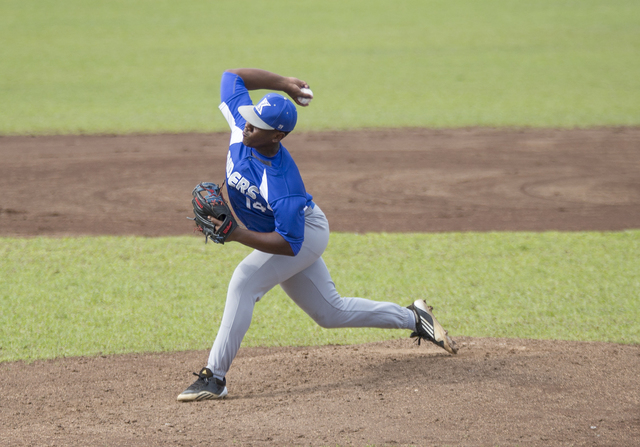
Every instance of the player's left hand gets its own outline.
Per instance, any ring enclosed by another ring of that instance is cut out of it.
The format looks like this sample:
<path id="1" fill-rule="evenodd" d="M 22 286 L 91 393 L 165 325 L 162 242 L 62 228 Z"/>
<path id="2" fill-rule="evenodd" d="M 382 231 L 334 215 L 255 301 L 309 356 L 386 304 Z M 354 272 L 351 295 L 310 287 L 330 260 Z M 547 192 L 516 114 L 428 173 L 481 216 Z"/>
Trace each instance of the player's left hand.
<path id="1" fill-rule="evenodd" d="M 223 225 L 223 221 L 219 220 L 212 216 L 208 216 L 209 221 L 215 226 L 216 232 Z M 237 228 L 237 229 L 228 236 L 227 235 L 226 241 L 234 241 L 235 239 L 234 234 L 241 228 Z"/>

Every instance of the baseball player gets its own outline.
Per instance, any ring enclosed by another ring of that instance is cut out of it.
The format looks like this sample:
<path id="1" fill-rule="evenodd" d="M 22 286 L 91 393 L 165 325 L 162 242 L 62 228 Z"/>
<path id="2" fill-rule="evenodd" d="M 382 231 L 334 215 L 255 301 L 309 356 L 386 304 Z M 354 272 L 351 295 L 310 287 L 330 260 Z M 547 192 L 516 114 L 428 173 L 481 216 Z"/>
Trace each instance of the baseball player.
<path id="1" fill-rule="evenodd" d="M 312 97 L 307 83 L 294 77 L 285 77 L 259 69 L 236 69 L 227 71 L 222 75 L 220 109 L 231 129 L 226 168 L 228 199 L 238 218 L 246 228 L 237 227 L 226 241 L 235 241 L 255 249 L 235 269 L 229 284 L 223 317 L 206 365 L 197 375 L 197 380 L 177 397 L 180 402 L 222 398 L 227 395 L 226 375 L 250 325 L 255 304 L 273 287 L 280 285 L 287 295 L 323 328 L 358 327 L 392 328 L 412 330 L 411 336 L 431 341 L 454 355 L 457 351 L 455 343 L 437 321 L 424 300 L 417 300 L 406 308 L 394 303 L 373 301 L 361 298 L 344 298 L 339 295 L 323 260 L 322 255 L 329 241 L 329 226 L 325 215 L 306 190 L 297 166 L 282 141 L 295 127 L 297 120 L 297 105 L 306 106 Z M 257 89 L 285 92 L 289 98 L 277 93 L 268 93 L 254 106 L 248 92 Z M 211 218 L 214 225 L 222 225 L 221 221 Z"/>

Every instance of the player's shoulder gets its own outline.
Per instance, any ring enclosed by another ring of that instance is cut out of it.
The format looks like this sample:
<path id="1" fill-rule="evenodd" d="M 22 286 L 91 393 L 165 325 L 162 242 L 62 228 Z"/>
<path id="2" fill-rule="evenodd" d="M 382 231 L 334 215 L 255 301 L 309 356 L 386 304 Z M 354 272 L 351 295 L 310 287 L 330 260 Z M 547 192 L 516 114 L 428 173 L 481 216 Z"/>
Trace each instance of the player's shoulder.
<path id="1" fill-rule="evenodd" d="M 236 74 L 226 71 L 222 75 L 220 86 L 221 102 L 229 107 L 235 115 L 235 109 L 240 105 L 251 104 L 251 100 L 247 89 L 242 78 Z"/>
<path id="2" fill-rule="evenodd" d="M 221 83 L 224 84 L 232 84 L 239 83 L 243 85 L 244 85 L 242 78 L 238 75 L 229 71 L 224 71 L 221 78 Z"/>

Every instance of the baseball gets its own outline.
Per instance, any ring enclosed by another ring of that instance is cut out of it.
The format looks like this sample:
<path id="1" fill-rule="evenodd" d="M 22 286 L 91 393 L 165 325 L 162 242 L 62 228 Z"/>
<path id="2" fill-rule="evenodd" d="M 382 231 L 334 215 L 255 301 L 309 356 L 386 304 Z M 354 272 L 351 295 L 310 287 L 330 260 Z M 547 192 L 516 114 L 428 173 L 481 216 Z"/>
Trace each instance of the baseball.
<path id="1" fill-rule="evenodd" d="M 303 88 L 300 90 L 304 93 L 310 94 L 312 97 L 312 98 L 299 97 L 297 98 L 300 103 L 306 105 L 310 103 L 313 98 L 313 93 L 310 88 Z"/>

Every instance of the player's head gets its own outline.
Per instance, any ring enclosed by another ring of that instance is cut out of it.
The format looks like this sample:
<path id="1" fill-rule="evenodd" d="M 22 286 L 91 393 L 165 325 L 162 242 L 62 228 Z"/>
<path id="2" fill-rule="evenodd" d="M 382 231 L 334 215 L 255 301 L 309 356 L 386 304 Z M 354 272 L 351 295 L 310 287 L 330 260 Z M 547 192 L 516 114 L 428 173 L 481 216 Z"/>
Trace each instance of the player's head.
<path id="1" fill-rule="evenodd" d="M 255 105 L 240 106 L 238 109 L 239 113 L 254 127 L 265 130 L 275 130 L 287 134 L 293 130 L 297 122 L 297 110 L 295 105 L 291 100 L 277 93 L 270 93 L 266 95 Z"/>

